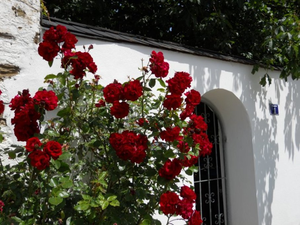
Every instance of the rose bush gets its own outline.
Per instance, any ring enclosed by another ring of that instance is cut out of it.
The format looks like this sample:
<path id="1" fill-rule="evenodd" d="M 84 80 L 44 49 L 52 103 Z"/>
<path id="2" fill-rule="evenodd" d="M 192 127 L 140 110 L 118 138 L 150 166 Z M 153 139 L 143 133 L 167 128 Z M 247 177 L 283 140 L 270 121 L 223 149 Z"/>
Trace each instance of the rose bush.
<path id="1" fill-rule="evenodd" d="M 194 108 L 200 103 L 201 97 L 197 90 L 190 89 L 192 78 L 187 72 L 176 72 L 173 78 L 168 78 L 169 64 L 164 61 L 163 53 L 152 51 L 148 66 L 142 66 L 140 77 L 130 79 L 122 84 L 116 80 L 104 87 L 100 83 L 100 76 L 96 74 L 98 68 L 89 52 L 93 47 L 89 47 L 87 52 L 76 51 L 77 38 L 64 27 L 59 25 L 44 32 L 43 41 L 39 46 L 38 52 L 51 66 L 55 57 L 61 56 L 62 73 L 46 75 L 45 80 L 49 85 L 47 89 L 42 88 L 32 97 L 28 90 L 24 90 L 11 100 L 9 107 L 15 112 L 12 122 L 17 140 L 27 142 L 22 146 L 13 146 L 5 151 L 18 162 L 14 165 L 0 165 L 0 224 L 106 224 L 133 225 L 162 224 L 152 217 L 157 209 L 168 217 L 167 224 L 171 224 L 172 216 L 179 216 L 189 225 L 202 224 L 201 215 L 194 207 L 196 195 L 189 186 L 178 187 L 179 182 L 188 183 L 183 173 L 190 175 L 196 170 L 195 164 L 199 156 L 210 154 L 212 147 L 206 134 L 207 126 L 201 116 L 194 114 Z M 45 121 L 45 113 L 56 109 L 56 116 Z M 85 77 L 88 72 L 95 75 L 91 81 Z M 161 94 L 154 95 L 154 90 Z M 2 113 L 3 103 L 0 102 Z"/>

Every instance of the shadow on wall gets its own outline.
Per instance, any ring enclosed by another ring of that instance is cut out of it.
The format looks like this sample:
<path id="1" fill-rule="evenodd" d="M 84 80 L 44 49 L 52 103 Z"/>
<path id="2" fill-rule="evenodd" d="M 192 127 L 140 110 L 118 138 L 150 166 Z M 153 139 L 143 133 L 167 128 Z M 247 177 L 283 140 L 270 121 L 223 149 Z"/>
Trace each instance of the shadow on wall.
<path id="1" fill-rule="evenodd" d="M 251 66 L 247 66 L 228 62 L 221 62 L 222 66 L 212 65 L 204 66 L 202 70 L 195 73 L 198 85 L 203 85 L 204 91 L 213 90 L 217 88 L 221 88 L 225 81 L 230 90 L 235 93 L 245 108 L 250 123 L 250 127 L 242 127 L 239 129 L 249 129 L 250 133 L 252 128 L 251 138 L 253 146 L 251 150 L 252 154 L 249 159 L 253 164 L 255 176 L 252 187 L 256 190 L 258 220 L 258 224 L 271 225 L 273 217 L 272 210 L 273 197 L 277 172 L 276 164 L 279 159 L 279 148 L 276 139 L 278 134 L 277 127 L 277 122 L 275 116 L 270 119 L 269 112 L 269 102 L 267 98 L 267 89 L 262 88 L 259 83 L 260 75 L 251 75 Z M 242 130 L 235 130 L 235 137 L 238 141 Z M 294 120 L 286 121 L 286 126 L 285 134 L 289 132 L 288 124 Z M 237 109 L 233 106 L 230 110 L 233 114 Z M 290 146 L 289 154 L 293 154 L 293 148 Z M 286 141 L 286 146 L 291 145 L 292 141 Z M 278 90 L 276 93 L 278 100 L 280 97 L 280 93 Z M 296 116 L 294 109 L 289 113 Z M 241 207 L 248 203 L 240 202 Z M 224 73 L 228 73 L 228 77 L 224 77 Z M 295 91 L 291 91 L 290 94 L 295 95 Z M 287 115 L 286 120 L 292 118 Z M 286 134 L 285 139 L 290 139 Z M 235 123 L 241 123 L 236 119 Z M 225 149 L 225 151 L 231 151 L 231 149 Z M 212 61 L 218 63 L 217 59 Z M 223 114 L 222 110 L 218 113 Z M 220 91 L 220 99 L 222 94 Z M 229 119 L 224 117 L 224 120 Z M 244 150 L 242 146 L 241 151 Z"/>

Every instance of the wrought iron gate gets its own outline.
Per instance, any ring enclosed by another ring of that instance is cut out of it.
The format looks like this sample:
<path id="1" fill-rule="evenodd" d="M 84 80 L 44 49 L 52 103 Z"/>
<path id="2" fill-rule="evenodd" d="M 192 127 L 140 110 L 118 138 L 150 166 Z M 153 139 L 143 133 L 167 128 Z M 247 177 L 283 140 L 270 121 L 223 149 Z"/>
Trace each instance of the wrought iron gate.
<path id="1" fill-rule="evenodd" d="M 209 139 L 212 143 L 213 147 L 211 155 L 199 158 L 198 163 L 198 172 L 194 174 L 195 191 L 197 194 L 197 200 L 196 209 L 200 210 L 202 217 L 203 225 L 227 225 L 226 210 L 226 204 L 225 181 L 226 181 L 224 165 L 224 158 L 222 144 L 222 137 L 220 125 L 217 117 L 213 111 L 209 106 L 204 103 L 199 104 L 197 107 L 197 114 L 202 116 L 206 122 L 208 126 L 207 132 Z"/>

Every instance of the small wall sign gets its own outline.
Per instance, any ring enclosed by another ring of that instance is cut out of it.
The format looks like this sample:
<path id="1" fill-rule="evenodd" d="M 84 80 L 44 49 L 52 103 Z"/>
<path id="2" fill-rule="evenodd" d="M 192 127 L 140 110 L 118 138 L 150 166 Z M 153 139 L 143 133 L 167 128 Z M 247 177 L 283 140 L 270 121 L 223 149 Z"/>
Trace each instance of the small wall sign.
<path id="1" fill-rule="evenodd" d="M 279 113 L 278 104 L 270 104 L 270 114 L 273 115 L 279 115 Z"/>

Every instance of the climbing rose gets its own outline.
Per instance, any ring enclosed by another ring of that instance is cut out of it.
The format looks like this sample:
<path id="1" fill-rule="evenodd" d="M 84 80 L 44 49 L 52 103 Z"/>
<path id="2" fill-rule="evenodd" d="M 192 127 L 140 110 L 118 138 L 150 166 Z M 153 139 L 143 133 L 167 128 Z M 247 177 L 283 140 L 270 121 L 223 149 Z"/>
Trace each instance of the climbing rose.
<path id="1" fill-rule="evenodd" d="M 181 95 L 172 94 L 171 95 L 167 95 L 166 98 L 163 103 L 163 106 L 169 110 L 175 109 L 174 110 L 180 107 L 182 102 L 182 100 L 180 96 Z"/>
<path id="2" fill-rule="evenodd" d="M 124 160 L 129 160 L 133 163 L 141 163 L 144 159 L 146 156 L 146 152 L 144 151 L 148 148 L 147 143 L 148 141 L 146 136 L 145 135 L 137 134 L 132 131 L 124 130 L 121 134 L 117 133 L 112 133 L 110 136 L 109 141 L 112 146 L 115 150 L 118 157 Z"/>
<path id="3" fill-rule="evenodd" d="M 190 218 L 193 212 L 193 202 L 189 201 L 191 200 L 186 199 L 182 199 L 178 204 L 177 206 L 177 210 L 176 214 L 183 216 L 181 217 L 185 219 L 186 219 Z"/>
<path id="4" fill-rule="evenodd" d="M 106 104 L 104 100 L 102 99 L 100 99 L 98 103 L 95 104 L 95 107 L 99 108 L 100 107 L 104 107 Z"/>
<path id="5" fill-rule="evenodd" d="M 46 153 L 40 150 L 36 150 L 36 151 L 31 152 L 28 157 L 31 159 L 30 162 L 30 164 L 34 167 L 35 167 L 39 170 L 43 170 L 48 167 L 49 167 L 50 161 L 50 156 Z"/>
<path id="6" fill-rule="evenodd" d="M 103 90 L 104 97 L 106 102 L 111 103 L 113 103 L 115 101 L 122 100 L 123 98 L 123 89 L 122 84 L 121 84 L 115 80 L 114 82 L 106 86 Z"/>
<path id="7" fill-rule="evenodd" d="M 95 74 L 97 70 L 97 67 L 93 60 L 92 56 L 87 52 L 71 52 L 70 50 L 64 52 L 64 57 L 62 61 L 62 67 L 65 68 L 70 65 L 72 66 L 72 69 L 70 70 L 70 74 L 74 75 L 75 80 L 76 79 L 82 79 L 86 74 L 86 70 L 88 69 L 91 73 Z"/>
<path id="8" fill-rule="evenodd" d="M 189 220 L 188 225 L 201 225 L 203 221 L 202 222 L 201 216 L 199 211 L 194 211 L 194 212 L 190 219 Z"/>
<path id="9" fill-rule="evenodd" d="M 139 80 L 135 80 L 133 81 L 129 81 L 129 82 L 125 84 L 124 89 L 124 98 L 127 100 L 136 101 L 142 94 L 142 86 Z"/>
<path id="10" fill-rule="evenodd" d="M 39 107 L 44 108 L 48 111 L 54 110 L 57 106 L 58 99 L 56 95 L 53 91 L 41 90 L 43 91 L 38 91 L 33 98 L 35 104 L 41 106 Z"/>
<path id="11" fill-rule="evenodd" d="M 186 97 L 185 101 L 187 105 L 188 104 L 193 106 L 197 106 L 200 102 L 201 100 L 201 96 L 199 92 L 193 89 L 192 90 L 186 93 L 185 92 Z"/>
<path id="12" fill-rule="evenodd" d="M 173 192 L 167 191 L 167 192 L 162 194 L 160 198 L 160 208 L 162 212 L 166 215 L 172 214 L 170 215 L 172 215 L 176 213 L 177 205 L 178 204 L 180 200 L 178 195 L 177 194 Z"/>
<path id="13" fill-rule="evenodd" d="M 129 112 L 129 104 L 125 102 L 121 102 L 121 103 L 118 101 L 116 101 L 112 104 L 114 105 L 110 108 L 111 114 L 117 118 L 123 118 L 127 116 Z"/>
<path id="14" fill-rule="evenodd" d="M 161 78 L 165 77 L 168 75 L 169 65 L 167 62 L 164 62 L 164 57 L 162 52 L 155 53 L 157 52 L 153 51 L 152 52 L 150 60 L 149 58 L 150 64 L 150 69 L 151 71 L 156 77 Z"/>
<path id="15" fill-rule="evenodd" d="M 183 72 L 176 72 L 173 78 L 170 79 L 166 81 L 168 83 L 168 87 L 169 91 L 173 94 L 179 95 L 181 96 L 184 91 L 189 87 L 191 86 L 192 78 L 189 73 Z"/>
<path id="16" fill-rule="evenodd" d="M 166 141 L 171 142 L 175 140 L 178 140 L 180 131 L 180 128 L 177 126 L 173 128 L 168 127 L 167 129 L 166 127 L 166 131 L 162 131 L 160 134 L 161 139 L 165 140 Z"/>
<path id="17" fill-rule="evenodd" d="M 46 153 L 50 156 L 55 160 L 59 158 L 58 157 L 62 154 L 62 149 L 61 144 L 55 141 L 48 141 L 45 145 L 43 149 L 45 153 Z"/>
<path id="18" fill-rule="evenodd" d="M 3 212 L 3 208 L 5 205 L 3 201 L 1 199 L 0 202 L 0 212 Z"/>
<path id="19" fill-rule="evenodd" d="M 39 55 L 43 57 L 43 59 L 50 62 L 53 61 L 54 57 L 55 57 L 59 54 L 58 53 L 60 50 L 59 46 L 54 42 L 52 41 L 45 41 L 47 42 L 42 42 L 39 44 L 38 51 Z"/>
<path id="20" fill-rule="evenodd" d="M 170 159 L 167 160 L 164 165 L 159 171 L 159 176 L 163 177 L 168 180 L 172 180 L 174 178 L 178 175 L 180 174 L 182 167 L 180 162 L 181 161 L 175 158 L 171 161 Z"/>
<path id="21" fill-rule="evenodd" d="M 26 146 L 25 147 L 28 152 L 31 152 L 37 149 L 38 149 L 38 146 L 39 148 L 42 144 L 39 138 L 37 137 L 31 137 L 33 138 L 29 138 L 26 143 Z"/>
<path id="22" fill-rule="evenodd" d="M 186 156 L 185 155 L 183 160 L 181 160 L 181 165 L 184 167 L 190 167 L 194 165 L 198 162 L 198 157 L 193 155 L 190 155 L 190 159 L 186 158 L 188 157 Z"/>
<path id="23" fill-rule="evenodd" d="M 196 202 L 195 201 L 197 197 L 195 193 L 192 189 L 187 186 L 183 186 L 181 187 L 180 196 L 183 198 L 185 198 L 192 202 Z"/>

